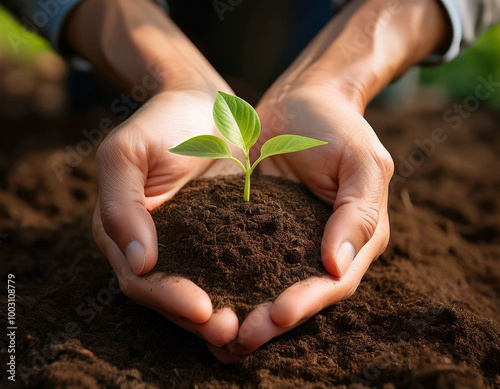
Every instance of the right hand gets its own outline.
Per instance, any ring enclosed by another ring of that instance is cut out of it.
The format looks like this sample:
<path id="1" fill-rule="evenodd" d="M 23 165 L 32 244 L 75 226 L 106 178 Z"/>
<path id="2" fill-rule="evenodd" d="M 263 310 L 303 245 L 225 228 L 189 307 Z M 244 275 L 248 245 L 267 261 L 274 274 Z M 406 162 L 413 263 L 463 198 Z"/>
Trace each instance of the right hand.
<path id="1" fill-rule="evenodd" d="M 195 135 L 209 134 L 218 135 L 212 117 L 212 107 L 216 91 L 194 89 L 160 93 L 152 98 L 133 116 L 110 133 L 98 150 L 96 157 L 99 181 L 98 198 L 93 219 L 93 232 L 97 243 L 106 256 L 117 275 L 122 291 L 134 301 L 157 311 L 175 323 L 205 339 L 211 347 L 222 346 L 234 340 L 238 332 L 238 318 L 232 310 L 226 309 L 214 312 L 208 294 L 188 279 L 157 276 L 143 277 L 157 264 L 158 248 L 156 229 L 149 211 L 168 200 L 189 181 L 202 175 L 232 174 L 240 169 L 231 161 L 193 158 L 176 155 L 168 152 L 168 148 Z M 224 90 L 231 94 L 229 86 Z"/>

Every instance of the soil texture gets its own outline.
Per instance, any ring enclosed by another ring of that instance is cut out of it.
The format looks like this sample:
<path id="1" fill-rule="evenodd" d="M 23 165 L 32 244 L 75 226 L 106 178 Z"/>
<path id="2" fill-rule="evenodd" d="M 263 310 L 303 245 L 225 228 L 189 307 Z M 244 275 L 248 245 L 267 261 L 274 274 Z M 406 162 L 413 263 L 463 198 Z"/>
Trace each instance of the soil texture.
<path id="1" fill-rule="evenodd" d="M 138 305 L 121 293 L 108 262 L 92 241 L 91 218 L 96 196 L 96 172 L 91 154 L 67 171 L 61 181 L 54 172 L 54 163 L 65 164 L 68 144 L 74 149 L 82 139 L 81 128 L 94 128 L 103 116 L 102 111 L 69 121 L 50 122 L 34 118 L 7 120 L 0 117 L 3 136 L 0 146 L 0 277 L 5 288 L 8 273 L 16 276 L 16 383 L 10 383 L 2 373 L 0 387 L 83 388 L 254 388 L 495 388 L 500 386 L 500 150 L 499 113 L 478 109 L 455 131 L 442 122 L 442 111 L 397 112 L 374 109 L 367 111 L 367 118 L 396 161 L 396 176 L 391 187 L 389 205 L 392 233 L 387 251 L 371 266 L 353 297 L 322 311 L 308 322 L 270 342 L 235 365 L 222 365 L 208 352 L 203 341 L 171 323 L 159 314 Z M 251 206 L 239 200 L 243 186 L 237 179 L 210 184 L 202 180 L 187 187 L 173 203 L 181 208 L 157 211 L 163 218 L 174 212 L 185 233 L 209 229 L 206 242 L 195 240 L 190 243 L 198 253 L 213 251 L 211 258 L 232 257 L 235 267 L 242 253 L 257 258 L 267 249 L 289 265 L 282 275 L 302 261 L 316 261 L 314 248 L 307 245 L 317 237 L 325 216 L 322 206 L 310 200 L 311 221 L 294 222 L 307 208 L 293 201 L 306 201 L 309 195 L 305 192 L 296 200 L 288 192 L 279 203 L 270 181 L 255 178 Z M 272 296 L 296 276 L 290 274 L 283 279 L 265 268 L 270 262 L 261 261 L 266 265 L 260 270 L 273 289 L 262 288 L 250 299 L 219 300 L 219 305 L 233 304 L 243 313 L 250 302 Z M 209 213 L 211 222 L 192 225 L 192 218 L 182 219 L 187 200 L 201 194 L 207 198 L 190 206 L 203 216 Z M 438 126 L 446 130 L 447 140 L 428 152 L 416 146 Z M 0 358 L 4 370 L 8 355 L 5 335 L 0 343 Z M 210 293 L 218 299 L 217 284 L 200 273 L 198 282 L 214 286 Z M 265 247 L 257 247 L 260 236 L 266 236 L 265 226 L 275 233 Z M 236 283 L 244 281 L 220 268 L 218 278 Z M 0 298 L 0 317 L 7 318 L 5 293 Z M 249 261 L 236 271 L 251 272 L 248 266 L 259 261 Z M 288 240 L 300 235 L 301 242 L 280 240 L 281 232 Z M 235 243 L 234 253 L 219 238 Z M 8 141 L 6 134 L 15 134 L 18 144 Z M 236 198 L 233 210 L 227 206 L 232 195 Z M 264 200 L 266 193 L 272 193 L 273 201 Z M 178 260 L 185 258 L 179 247 Z M 224 205 L 215 204 L 220 195 Z M 185 265 L 175 269 L 188 272 Z"/>

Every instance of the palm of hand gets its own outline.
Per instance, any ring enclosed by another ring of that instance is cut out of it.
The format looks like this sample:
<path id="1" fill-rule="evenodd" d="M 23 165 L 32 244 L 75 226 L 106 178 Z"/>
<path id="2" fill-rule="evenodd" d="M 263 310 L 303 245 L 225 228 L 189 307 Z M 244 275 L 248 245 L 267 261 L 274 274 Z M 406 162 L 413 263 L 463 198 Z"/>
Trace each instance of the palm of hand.
<path id="1" fill-rule="evenodd" d="M 156 207 L 173 196 L 185 183 L 204 174 L 223 174 L 239 168 L 226 162 L 184 157 L 168 153 L 168 148 L 194 135 L 217 133 L 211 115 L 213 98 L 202 93 L 173 92 L 157 96 L 144 105 L 134 116 L 111 133 L 99 149 L 97 157 L 100 189 L 93 220 L 93 228 L 96 241 L 110 262 L 118 277 L 122 291 L 135 302 L 156 310 L 175 323 L 202 337 L 211 343 L 220 346 L 235 338 L 238 330 L 238 320 L 234 312 L 228 309 L 213 313 L 210 297 L 190 280 L 149 276 L 143 277 L 137 276 L 148 273 L 155 265 L 157 260 L 157 240 L 155 226 L 148 211 Z M 144 247 L 142 255 L 144 265 L 134 268 L 128 259 L 127 245 L 134 240 L 139 241 Z"/>
<path id="2" fill-rule="evenodd" d="M 161 100 L 157 99 L 151 105 L 147 105 L 135 115 L 135 122 L 145 134 L 142 138 L 148 146 L 148 170 L 144 188 L 147 209 L 152 210 L 170 198 L 189 181 L 202 175 L 230 174 L 239 170 L 230 161 L 193 158 L 188 158 L 171 153 L 167 151 L 172 146 L 184 140 L 194 136 L 208 134 L 219 135 L 214 125 L 211 113 L 213 103 L 213 99 L 202 95 L 198 98 L 190 94 L 184 95 L 178 93 L 162 95 Z M 139 137 L 137 133 L 131 135 Z"/>

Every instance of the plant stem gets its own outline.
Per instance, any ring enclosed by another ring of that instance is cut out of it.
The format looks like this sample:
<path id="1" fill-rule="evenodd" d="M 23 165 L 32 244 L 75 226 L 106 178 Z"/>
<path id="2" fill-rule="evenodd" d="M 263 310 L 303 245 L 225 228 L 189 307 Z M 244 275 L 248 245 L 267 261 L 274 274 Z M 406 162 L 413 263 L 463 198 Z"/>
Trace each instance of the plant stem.
<path id="1" fill-rule="evenodd" d="M 244 196 L 244 201 L 249 202 L 250 192 L 250 171 L 248 170 L 245 175 L 245 179 Z"/>
<path id="2" fill-rule="evenodd" d="M 244 201 L 248 202 L 250 197 L 250 179 L 252 171 L 250 164 L 249 155 L 248 151 L 245 152 L 246 166 L 245 175 L 244 196 Z"/>
<path id="3" fill-rule="evenodd" d="M 258 164 L 260 162 L 264 159 L 262 156 L 262 154 L 254 163 L 251 167 L 251 172 L 253 172 L 255 168 Z"/>
<path id="4" fill-rule="evenodd" d="M 237 159 L 231 156 L 229 159 L 230 159 L 237 163 L 242 169 L 246 174 L 246 172 L 247 170 L 243 164 Z"/>

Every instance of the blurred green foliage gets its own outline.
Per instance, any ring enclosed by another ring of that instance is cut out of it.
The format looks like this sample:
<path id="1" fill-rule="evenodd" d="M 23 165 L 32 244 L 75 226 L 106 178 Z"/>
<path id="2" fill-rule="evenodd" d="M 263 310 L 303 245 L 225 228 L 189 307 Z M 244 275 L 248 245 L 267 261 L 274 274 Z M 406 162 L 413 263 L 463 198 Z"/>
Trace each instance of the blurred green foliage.
<path id="1" fill-rule="evenodd" d="M 491 75 L 495 81 L 500 81 L 500 24 L 491 29 L 471 48 L 452 62 L 438 66 L 420 68 L 420 83 L 424 85 L 437 84 L 444 86 L 451 100 L 460 100 L 473 93 L 478 83 L 477 77 L 481 75 L 486 78 Z M 4 8 L 0 7 L 0 48 L 12 54 L 22 61 L 31 61 L 42 52 L 50 50 L 49 44 L 43 39 L 32 33 L 26 31 L 17 22 Z M 485 104 L 500 108 L 500 87 Z"/>
<path id="2" fill-rule="evenodd" d="M 500 24 L 492 28 L 484 34 L 476 44 L 456 59 L 448 63 L 434 67 L 423 67 L 420 71 L 420 84 L 439 84 L 444 86 L 447 90 L 451 100 L 459 100 L 463 99 L 469 95 L 473 94 L 478 84 L 478 77 L 482 76 L 487 79 L 490 75 L 496 82 L 500 82 Z M 500 87 L 493 94 L 484 104 L 496 107 L 500 107 Z"/>
<path id="3" fill-rule="evenodd" d="M 26 30 L 2 7 L 0 5 L 0 48 L 15 57 L 24 62 L 31 62 L 42 52 L 50 50 L 50 46 L 47 41 L 33 33 Z"/>

